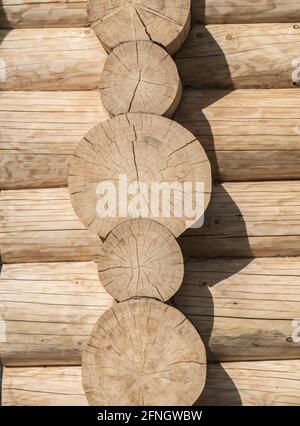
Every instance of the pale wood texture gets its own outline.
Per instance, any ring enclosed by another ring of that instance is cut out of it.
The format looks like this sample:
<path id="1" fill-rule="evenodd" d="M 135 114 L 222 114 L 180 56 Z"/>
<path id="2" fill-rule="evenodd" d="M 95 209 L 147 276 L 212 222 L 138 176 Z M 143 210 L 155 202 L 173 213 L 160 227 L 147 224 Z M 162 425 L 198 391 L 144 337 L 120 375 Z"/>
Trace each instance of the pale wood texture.
<path id="1" fill-rule="evenodd" d="M 67 186 L 68 161 L 85 133 L 98 123 L 108 118 L 101 102 L 100 95 L 97 91 L 59 92 L 15 92 L 11 91 L 0 93 L 0 166 L 1 170 L 0 177 L 0 189 L 38 188 Z"/>
<path id="2" fill-rule="evenodd" d="M 103 251 L 97 260 L 100 280 L 105 289 L 116 299 L 120 301 L 133 297 L 152 297 L 164 301 L 170 299 L 177 291 L 182 283 L 183 275 L 183 260 L 181 251 L 175 238 L 167 229 L 158 223 L 150 220 L 137 219 L 124 222 L 112 230 L 104 242 Z"/>
<path id="3" fill-rule="evenodd" d="M 153 218 L 167 228 L 176 236 L 180 235 L 187 227 L 201 216 L 209 201 L 211 190 L 211 168 L 205 152 L 196 138 L 188 131 L 177 123 L 166 118 L 150 114 L 138 114 L 130 113 L 115 117 L 98 125 L 89 132 L 80 143 L 70 162 L 69 175 L 69 188 L 72 204 L 80 220 L 93 232 L 104 238 L 117 225 L 139 213 L 128 209 L 124 214 L 118 202 L 120 193 L 127 208 L 129 204 L 124 197 L 126 191 L 119 187 L 120 176 L 125 175 L 128 183 L 138 186 L 137 191 L 142 195 L 141 184 L 146 184 L 148 193 L 152 194 L 150 185 L 155 182 L 162 183 L 177 184 L 176 193 L 191 199 L 195 212 L 194 216 L 187 218 L 184 209 L 176 216 L 176 209 L 170 207 L 170 214 L 166 215 L 162 203 L 158 203 L 158 209 L 149 201 L 145 201 L 148 212 L 145 216 L 149 218 Z M 115 186 L 116 194 L 116 210 L 105 217 L 102 211 L 99 215 L 98 203 L 100 199 L 98 184 L 105 182 L 109 182 Z M 193 184 L 191 188 L 184 186 L 185 181 Z M 204 183 L 203 188 L 197 188 L 197 182 Z M 183 206 L 176 201 L 172 201 L 179 208 Z M 166 200 L 166 192 L 159 197 Z"/>
<path id="4" fill-rule="evenodd" d="M 82 261 L 95 259 L 101 250 L 102 246 L 102 241 L 83 226 L 74 213 L 67 188 L 59 189 L 21 190 L 2 191 L 0 195 L 0 247 L 2 262 L 7 263 L 63 261 Z"/>
<path id="5" fill-rule="evenodd" d="M 86 28 L 70 28 L 62 29 L 18 29 L 10 31 L 0 31 L 0 36 L 2 40 L 0 48 L 1 68 L 1 75 L 0 90 L 89 90 L 96 89 L 99 85 L 102 71 L 107 55 L 93 31 Z"/>
<path id="6" fill-rule="evenodd" d="M 300 22 L 300 3 L 296 0 L 192 0 L 192 18 L 203 23 L 221 24 L 224 23 L 237 23 L 292 22 Z"/>
<path id="7" fill-rule="evenodd" d="M 105 291 L 98 278 L 97 266 L 96 262 L 61 262 L 59 263 L 20 264 L 3 266 L 0 278 L 0 318 L 4 335 L 0 335 L 0 352 L 1 360 L 4 365 L 28 365 L 81 364 L 81 353 L 99 316 L 112 306 L 114 299 Z"/>
<path id="8" fill-rule="evenodd" d="M 123 42 L 141 40 L 152 41 L 166 48 L 167 51 L 172 54 L 176 52 L 184 42 L 190 28 L 191 0 L 135 0 L 131 1 L 125 0 L 87 0 L 87 6 L 88 16 L 92 27 L 105 47 L 109 51 L 118 45 Z"/>
<path id="9" fill-rule="evenodd" d="M 291 360 L 289 361 L 256 361 L 214 364 L 208 364 L 206 385 L 202 394 L 196 405 L 205 406 L 212 405 L 276 406 L 295 405 L 300 406 L 300 360 Z M 2 402 L 4 406 L 23 405 L 29 406 L 38 405 L 77 405 L 84 406 L 88 405 L 81 383 L 81 367 L 38 367 L 16 368 L 4 368 Z"/>
<path id="10" fill-rule="evenodd" d="M 241 89 L 231 92 L 224 90 L 200 90 L 186 89 L 180 107 L 173 118 L 192 132 L 199 140 L 205 149 L 211 163 L 214 177 L 223 181 L 245 181 L 291 179 L 300 178 L 300 129 L 299 120 L 300 100 L 300 91 L 287 89 L 260 89 L 254 90 Z"/>
<path id="11" fill-rule="evenodd" d="M 100 87 L 101 97 L 103 104 L 106 109 L 112 116 L 130 112 L 136 112 L 153 113 L 170 117 L 174 114 L 181 100 L 182 90 L 180 78 L 175 64 L 172 58 L 168 55 L 164 49 L 154 43 L 147 41 L 132 42 L 124 43 L 114 49 L 107 59 L 104 66 Z"/>
<path id="12" fill-rule="evenodd" d="M 152 299 L 143 298 L 129 300 L 116 305 L 104 314 L 98 321 L 87 344 L 87 349 L 83 352 L 82 365 L 83 386 L 88 400 L 91 405 L 143 405 L 147 406 L 166 405 L 192 405 L 200 395 L 204 387 L 206 375 L 206 355 L 204 346 L 200 337 L 192 325 L 179 310 Z"/>
<path id="13" fill-rule="evenodd" d="M 88 25 L 88 21 L 86 9 L 86 1 L 82 0 L 1 0 L 0 19 L 0 28 L 23 28 L 46 27 L 80 27 Z"/>
<path id="14" fill-rule="evenodd" d="M 234 257 L 251 257 L 296 256 L 300 255 L 300 227 L 299 223 L 300 181 L 276 182 L 225 183 L 214 187 L 211 203 L 205 214 L 205 223 L 202 228 L 189 230 L 179 239 L 184 254 L 194 257 L 202 256 L 217 257 L 221 256 Z"/>
<path id="15" fill-rule="evenodd" d="M 242 362 L 234 363 L 210 364 L 208 370 L 208 378 L 205 390 L 198 401 L 197 405 L 204 406 L 234 406 L 238 405 L 249 406 L 299 406 L 300 402 L 300 360 L 291 360 L 289 361 L 278 361 Z"/>
<path id="16" fill-rule="evenodd" d="M 254 259 L 233 259 L 189 260 L 185 265 L 185 276 L 184 281 L 179 291 L 172 300 L 173 305 L 182 311 L 191 321 L 203 339 L 208 353 L 208 358 L 213 361 L 269 360 L 276 359 L 294 359 L 299 358 L 300 348 L 300 342 L 296 343 L 293 321 L 299 317 L 300 309 L 300 258 L 258 258 Z"/>
<path id="17" fill-rule="evenodd" d="M 290 88 L 294 87 L 293 74 L 298 65 L 294 63 L 298 56 L 294 48 L 300 43 L 300 24 L 231 24 L 227 25 L 210 25 L 206 26 L 196 25 L 189 34 L 187 41 L 176 57 L 178 68 L 184 83 L 192 87 L 207 88 Z"/>

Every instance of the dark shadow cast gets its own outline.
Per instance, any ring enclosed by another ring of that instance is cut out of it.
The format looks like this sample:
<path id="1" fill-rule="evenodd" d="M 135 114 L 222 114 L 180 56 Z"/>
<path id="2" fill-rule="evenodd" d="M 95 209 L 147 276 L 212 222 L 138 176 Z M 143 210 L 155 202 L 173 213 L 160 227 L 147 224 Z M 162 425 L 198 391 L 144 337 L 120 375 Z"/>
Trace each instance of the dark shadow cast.
<path id="1" fill-rule="evenodd" d="M 206 82 L 200 90 L 185 86 L 182 103 L 173 118 L 194 134 L 205 149 L 211 163 L 213 171 L 214 191 L 210 204 L 205 214 L 204 225 L 199 229 L 190 229 L 180 239 L 183 254 L 186 260 L 184 281 L 179 291 L 171 300 L 171 304 L 181 310 L 191 321 L 201 336 L 206 346 L 208 359 L 211 363 L 208 368 L 208 374 L 205 388 L 200 398 L 195 405 L 243 405 L 237 388 L 218 360 L 222 359 L 222 348 L 217 344 L 213 335 L 215 315 L 218 315 L 210 289 L 215 285 L 239 272 L 250 262 L 253 255 L 248 241 L 246 227 L 242 214 L 230 195 L 221 184 L 221 172 L 214 145 L 214 136 L 209 122 L 206 118 L 203 110 L 231 92 L 233 85 L 226 58 L 221 48 L 203 25 L 197 24 L 191 31 L 189 43 L 189 51 L 193 59 L 193 44 L 197 53 L 197 45 L 204 40 L 211 53 L 211 58 L 202 58 L 207 62 L 203 64 L 208 70 L 216 63 L 213 57 L 218 56 L 218 80 L 223 82 L 224 90 L 214 90 L 214 83 L 208 87 Z M 233 257 L 241 258 L 236 262 L 232 262 L 228 268 L 224 268 L 221 272 L 217 270 L 213 271 L 213 260 L 208 258 L 214 258 Z M 199 9 L 204 11 L 205 1 L 203 0 Z M 212 265 L 206 271 L 205 267 L 208 263 Z M 198 260 L 188 259 L 196 256 Z"/>

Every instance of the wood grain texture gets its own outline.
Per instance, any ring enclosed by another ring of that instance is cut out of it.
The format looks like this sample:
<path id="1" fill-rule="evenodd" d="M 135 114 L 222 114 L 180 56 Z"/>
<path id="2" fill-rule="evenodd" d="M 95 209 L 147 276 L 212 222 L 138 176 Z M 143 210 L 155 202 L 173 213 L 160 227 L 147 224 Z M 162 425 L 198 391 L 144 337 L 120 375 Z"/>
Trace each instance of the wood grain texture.
<path id="1" fill-rule="evenodd" d="M 205 214 L 204 227 L 196 229 L 190 229 L 179 239 L 184 255 L 195 257 L 203 256 L 214 257 L 262 257 L 285 256 L 300 256 L 300 232 L 299 219 L 300 181 L 283 181 L 277 182 L 223 183 L 214 186 L 211 202 Z"/>
<path id="2" fill-rule="evenodd" d="M 92 27 L 107 50 L 110 51 L 121 43 L 132 41 L 140 40 L 152 41 L 164 47 L 170 54 L 174 54 L 184 42 L 190 28 L 191 6 L 191 0 L 119 0 L 115 1 L 107 0 L 87 0 L 87 10 L 90 23 Z"/>
<path id="3" fill-rule="evenodd" d="M 153 220 L 141 219 L 136 219 L 124 222 L 113 229 L 104 242 L 102 251 L 97 260 L 100 281 L 106 290 L 115 300 L 122 301 L 134 297 L 151 297 L 165 302 L 174 295 L 182 284 L 184 270 L 182 253 L 174 236 L 164 227 Z"/>
<path id="4" fill-rule="evenodd" d="M 10 31 L 0 30 L 1 45 L 0 50 L 0 57 L 1 73 L 0 90 L 93 90 L 99 86 L 102 71 L 107 55 L 93 31 L 85 28 L 68 28 L 62 29 L 56 28 L 50 29 L 17 29 Z"/>
<path id="5" fill-rule="evenodd" d="M 0 338 L 0 352 L 2 363 L 6 365 L 30 365 L 81 364 L 81 353 L 99 316 L 112 306 L 114 300 L 104 289 L 99 280 L 96 262 L 62 262 L 54 263 L 3 265 L 0 280 L 0 316 L 3 333 Z"/>
<path id="6" fill-rule="evenodd" d="M 204 340 L 207 350 L 208 359 L 212 361 L 227 361 L 293 359 L 299 358 L 300 348 L 300 342 L 296 341 L 297 331 L 293 322 L 299 317 L 300 309 L 300 258 L 215 259 L 207 260 L 189 260 L 185 265 L 185 275 L 183 283 L 178 292 L 172 300 L 172 304 L 180 310 L 188 317 Z"/>
<path id="7" fill-rule="evenodd" d="M 181 82 L 176 65 L 173 60 L 163 48 L 152 42 L 146 41 L 131 42 L 123 43 L 117 47 L 111 52 L 106 61 L 104 67 L 100 87 L 101 98 L 105 108 L 112 116 L 130 112 L 145 113 L 150 113 L 172 117 L 180 102 L 182 93 L 182 89 Z"/>
<path id="8" fill-rule="evenodd" d="M 29 2 L 25 0 L 2 0 L 0 11 L 0 27 L 3 29 L 17 28 L 54 27 L 79 27 L 86 26 L 88 23 L 86 8 L 86 1 L 82 0 L 32 0 Z"/>
<path id="9" fill-rule="evenodd" d="M 299 123 L 300 97 L 300 91 L 287 89 L 260 89 L 254 90 L 241 89 L 231 92 L 224 90 L 200 90 L 186 89 L 180 107 L 173 118 L 192 132 L 202 144 L 210 160 L 215 179 L 223 181 L 246 181 L 292 179 L 300 178 L 300 127 Z"/>
<path id="10" fill-rule="evenodd" d="M 177 405 L 190 406 L 197 400 L 203 389 L 206 377 L 206 354 L 202 340 L 193 326 L 180 311 L 152 298 L 135 298 L 117 304 L 100 317 L 93 330 L 82 358 L 82 379 L 84 391 L 91 406 L 173 406 Z"/>
<path id="11" fill-rule="evenodd" d="M 3 91 L 0 97 L 0 184 L 1 189 L 43 188 L 67 186 L 68 161 L 84 134 L 98 123 L 108 118 L 101 102 L 100 95 L 97 91 L 59 92 L 26 92 Z"/>
<path id="12" fill-rule="evenodd" d="M 293 88 L 295 84 L 299 84 L 299 72 L 292 73 L 299 67 L 297 60 L 298 56 L 296 47 L 300 42 L 300 24 L 245 24 L 211 25 L 205 26 L 195 25 L 189 35 L 185 44 L 176 56 L 176 62 L 184 83 L 192 87 L 206 88 Z"/>
<path id="13" fill-rule="evenodd" d="M 276 406 L 295 405 L 300 406 L 300 379 L 299 375 L 300 365 L 300 360 L 291 360 L 289 361 L 256 361 L 215 364 L 208 364 L 206 387 L 196 405 L 203 406 L 212 405 Z M 2 402 L 4 406 L 23 405 L 27 406 L 50 405 L 73 405 L 84 406 L 88 405 L 81 383 L 81 367 L 32 367 L 18 368 L 12 367 L 4 369 Z"/>
<path id="14" fill-rule="evenodd" d="M 300 3 L 296 0 L 210 0 L 192 0 L 192 18 L 202 23 L 215 24 L 243 23 L 286 22 L 300 22 Z"/>
<path id="15" fill-rule="evenodd" d="M 95 259 L 102 247 L 102 243 L 100 239 L 85 228 L 77 218 L 72 208 L 67 188 L 59 189 L 21 190 L 2 191 L 0 195 L 0 246 L 2 263 L 73 261 L 83 261 Z"/>

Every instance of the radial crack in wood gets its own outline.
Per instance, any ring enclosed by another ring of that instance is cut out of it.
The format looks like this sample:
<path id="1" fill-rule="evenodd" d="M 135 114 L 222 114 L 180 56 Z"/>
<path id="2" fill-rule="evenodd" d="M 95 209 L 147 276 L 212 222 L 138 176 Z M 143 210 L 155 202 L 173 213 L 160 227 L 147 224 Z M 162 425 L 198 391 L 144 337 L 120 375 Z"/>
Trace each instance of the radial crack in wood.
<path id="1" fill-rule="evenodd" d="M 114 49 L 107 59 L 104 68 L 100 88 L 102 101 L 105 108 L 112 116 L 130 112 L 138 112 L 153 113 L 170 117 L 174 114 L 180 103 L 182 92 L 181 81 L 175 64 L 171 57 L 159 46 L 151 42 L 143 41 L 133 42 L 124 43 Z"/>
<path id="2" fill-rule="evenodd" d="M 200 337 L 192 325 L 179 310 L 152 299 L 132 299 L 117 305 L 108 311 L 98 320 L 83 356 L 82 364 L 83 386 L 88 400 L 91 405 L 119 405 L 123 406 L 130 405 L 159 406 L 164 405 L 192 405 L 201 393 L 205 383 L 206 375 L 206 358 L 205 349 Z"/>
<path id="3" fill-rule="evenodd" d="M 100 280 L 105 289 L 116 299 L 120 301 L 133 297 L 152 297 L 164 301 L 169 299 L 178 291 L 183 279 L 183 258 L 178 244 L 173 235 L 164 227 L 156 222 L 145 220 L 129 220 L 119 225 L 108 235 L 103 247 L 103 251 L 98 259 L 98 268 Z"/>
<path id="4" fill-rule="evenodd" d="M 211 191 L 211 171 L 210 164 L 204 150 L 192 134 L 177 123 L 166 118 L 149 114 L 136 114 L 132 113 L 115 117 L 98 125 L 90 131 L 80 143 L 70 162 L 68 183 L 72 204 L 79 218 L 85 226 L 102 237 L 106 237 L 114 227 L 130 218 L 150 218 L 162 224 L 177 236 L 201 218 L 209 202 Z"/>
<path id="5" fill-rule="evenodd" d="M 88 16 L 92 27 L 98 36 L 105 48 L 109 51 L 118 45 L 123 42 L 141 40 L 152 41 L 165 47 L 170 54 L 175 53 L 181 46 L 184 42 L 190 28 L 191 4 L 190 0 L 88 0 L 87 4 Z"/>

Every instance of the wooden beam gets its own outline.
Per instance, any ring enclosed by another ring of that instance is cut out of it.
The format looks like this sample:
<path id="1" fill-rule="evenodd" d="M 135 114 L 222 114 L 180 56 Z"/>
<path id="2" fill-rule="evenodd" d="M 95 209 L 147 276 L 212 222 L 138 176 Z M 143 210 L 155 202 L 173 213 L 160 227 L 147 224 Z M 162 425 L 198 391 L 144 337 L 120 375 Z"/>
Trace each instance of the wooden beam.
<path id="1" fill-rule="evenodd" d="M 293 88 L 297 80 L 299 86 L 299 69 L 295 47 L 300 41 L 300 24 L 232 24 L 224 25 L 195 25 L 189 35 L 185 44 L 176 56 L 176 62 L 184 83 L 192 87 L 206 88 Z"/>
<path id="2" fill-rule="evenodd" d="M 81 360 L 81 353 L 99 316 L 112 306 L 114 300 L 104 289 L 99 280 L 96 262 L 62 262 L 54 263 L 3 265 L 0 280 L 0 318 L 1 322 L 0 347 L 1 360 L 4 365 L 32 365 L 79 364 Z"/>
<path id="3" fill-rule="evenodd" d="M 86 1 L 82 0 L 61 0 L 57 1 L 53 0 L 46 0 L 42 2 L 39 0 L 32 0 L 28 2 L 25 0 L 2 0 L 0 15 L 0 27 L 3 29 L 15 28 L 68 27 L 80 27 L 88 25 L 88 22 L 86 8 Z"/>
<path id="4" fill-rule="evenodd" d="M 102 243 L 100 239 L 85 228 L 77 218 L 72 208 L 67 188 L 55 189 L 2 191 L 0 195 L 0 247 L 2 262 L 7 263 L 68 261 L 83 261 L 95 259 L 102 247 Z"/>
<path id="5" fill-rule="evenodd" d="M 300 360 L 290 361 L 269 361 L 226 363 L 209 365 L 206 385 L 204 391 L 197 404 L 201 406 L 210 405 L 244 405 L 273 406 L 300 405 Z M 81 383 L 81 367 L 37 367 L 17 368 L 13 367 L 4 369 L 2 392 L 2 402 L 3 406 L 23 405 L 28 406 L 47 405 L 64 405 L 83 406 L 88 405 Z"/>
<path id="6" fill-rule="evenodd" d="M 69 159 L 80 141 L 87 132 L 98 123 L 109 117 L 102 105 L 99 92 L 95 91 L 43 92 L 6 91 L 1 93 L 0 100 L 0 166 L 2 171 L 0 175 L 0 189 L 41 188 L 67 186 L 67 172 Z"/>
<path id="7" fill-rule="evenodd" d="M 0 60 L 1 71 L 0 90 L 93 90 L 99 86 L 102 71 L 107 55 L 96 35 L 91 29 L 83 28 L 68 28 L 64 29 L 52 28 L 48 29 L 18 29 L 10 31 L 0 30 L 1 45 L 0 50 Z"/>
<path id="8" fill-rule="evenodd" d="M 212 198 L 209 206 L 205 213 L 205 219 L 203 228 L 190 229 L 179 239 L 184 255 L 194 257 L 204 256 L 213 257 L 262 257 L 285 256 L 300 256 L 300 227 L 299 223 L 300 181 L 283 181 L 277 182 L 225 183 L 214 186 Z"/>
<path id="9" fill-rule="evenodd" d="M 300 7 L 299 2 L 292 0 L 224 0 L 220 1 L 216 0 L 192 0 L 192 18 L 202 23 L 217 24 L 241 23 L 286 22 L 300 22 Z"/>
<path id="10" fill-rule="evenodd" d="M 300 258 L 272 258 L 192 260 L 186 262 L 184 282 L 177 293 L 171 302 L 188 317 L 202 337 L 206 346 L 209 360 L 214 361 L 270 360 L 283 359 L 294 359 L 299 358 L 300 344 L 297 340 L 297 330 L 294 322 L 300 315 Z"/>
<path id="11" fill-rule="evenodd" d="M 299 120 L 300 100 L 300 90 L 278 89 L 236 90 L 232 92 L 225 90 L 205 90 L 185 89 L 183 100 L 175 115 L 174 119 L 192 132 L 203 146 L 211 162 L 215 179 L 223 181 L 246 181 L 290 179 L 300 178 L 300 129 Z"/>

